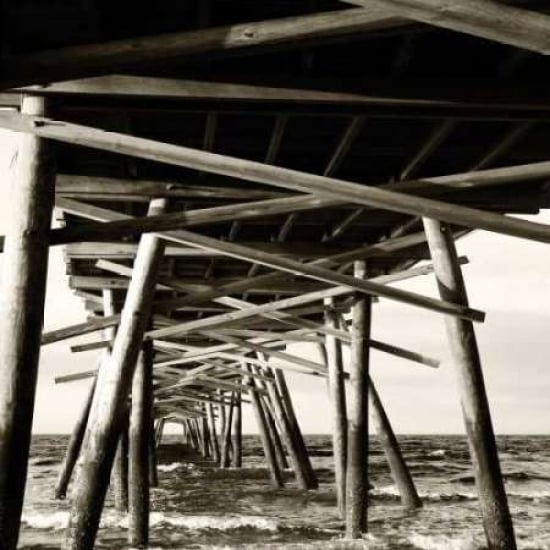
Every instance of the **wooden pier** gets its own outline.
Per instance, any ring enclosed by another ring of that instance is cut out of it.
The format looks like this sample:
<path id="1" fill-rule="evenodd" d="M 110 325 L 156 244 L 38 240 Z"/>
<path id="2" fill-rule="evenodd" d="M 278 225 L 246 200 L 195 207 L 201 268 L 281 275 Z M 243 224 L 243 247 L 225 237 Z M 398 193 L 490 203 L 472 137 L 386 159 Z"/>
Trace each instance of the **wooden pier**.
<path id="1" fill-rule="evenodd" d="M 508 215 L 532 214 L 550 206 L 548 153 L 550 9 L 538 2 L 477 0 L 282 0 L 266 2 L 207 0 L 174 3 L 163 0 L 144 6 L 130 2 L 5 0 L 0 7 L 0 128 L 17 132 L 12 222 L 1 243 L 4 256 L 0 342 L 0 549 L 16 549 L 26 478 L 40 347 L 67 339 L 67 354 L 97 350 L 98 369 L 58 376 L 57 383 L 94 379 L 80 411 L 55 490 L 56 497 L 72 499 L 65 549 L 93 549 L 109 483 L 117 488 L 117 508 L 129 516 L 129 545 L 144 548 L 148 543 L 149 487 L 156 483 L 155 451 L 167 420 L 180 421 L 185 442 L 221 468 L 242 466 L 242 413 L 248 407 L 254 413 L 273 488 L 283 488 L 288 466 L 301 490 L 316 491 L 317 480 L 297 417 L 285 370 L 326 379 L 332 425 L 337 503 L 349 538 L 361 538 L 368 529 L 368 476 L 369 412 L 405 507 L 422 506 L 383 403 L 384 387 L 378 387 L 370 348 L 401 358 L 415 368 L 438 367 L 439 359 L 372 338 L 370 328 L 387 299 L 431 312 L 445 322 L 489 549 L 515 550 L 516 544 L 501 473 L 474 326 L 486 318 L 468 299 L 454 240 L 476 229 L 550 244 L 550 226 Z M 42 332 L 49 247 L 62 245 L 70 285 L 89 313 L 81 323 L 51 332 Z M 436 277 L 440 293 L 436 299 L 391 285 L 418 276 Z M 299 341 L 317 345 L 321 359 L 294 355 L 286 346 Z M 350 348 L 350 365 L 343 364 L 343 347 Z M 69 340 L 94 333 L 92 341 Z M 54 208 L 61 227 L 52 228 Z"/>

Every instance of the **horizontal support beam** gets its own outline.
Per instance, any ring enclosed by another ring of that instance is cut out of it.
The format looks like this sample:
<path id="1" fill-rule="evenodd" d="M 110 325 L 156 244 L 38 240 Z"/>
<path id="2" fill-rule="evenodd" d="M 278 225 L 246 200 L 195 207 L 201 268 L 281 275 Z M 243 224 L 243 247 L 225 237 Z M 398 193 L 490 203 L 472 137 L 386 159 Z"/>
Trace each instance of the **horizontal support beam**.
<path id="1" fill-rule="evenodd" d="M 432 298 L 423 296 L 410 292 L 359 279 L 323 268 L 317 265 L 300 263 L 289 259 L 248 248 L 234 243 L 225 242 L 180 229 L 176 231 L 170 231 L 157 234 L 160 238 L 179 243 L 218 251 L 228 256 L 263 265 L 294 274 L 308 277 L 332 284 L 344 284 L 357 291 L 398 301 L 446 314 L 462 317 L 477 321 L 482 321 L 484 317 L 483 313 L 464 306 L 458 306 Z M 100 208 L 92 207 L 97 214 L 107 221 L 111 218 L 119 219 L 130 216 Z"/>
<path id="2" fill-rule="evenodd" d="M 363 33 L 374 30 L 380 30 L 409 24 L 408 20 L 388 14 L 386 9 L 365 10 L 360 8 L 256 22 L 242 23 L 221 27 L 208 28 L 146 37 L 135 37 L 125 40 L 76 46 L 13 57 L 0 64 L 1 73 L 0 88 L 8 88 L 59 81 L 91 75 L 109 74 L 121 67 L 159 62 L 166 63 L 172 58 L 181 61 L 183 57 L 210 54 L 219 55 L 237 50 L 243 53 L 260 47 L 308 44 L 341 36 Z"/>
<path id="3" fill-rule="evenodd" d="M 118 325 L 120 319 L 120 315 L 111 315 L 113 316 L 104 317 L 58 329 L 43 333 L 42 338 L 42 345 L 45 345 L 93 332 Z"/>
<path id="4" fill-rule="evenodd" d="M 328 199 L 311 195 L 295 195 L 289 197 L 259 201 L 241 203 L 202 209 L 120 220 L 104 223 L 94 223 L 50 230 L 50 244 L 55 245 L 86 240 L 113 239 L 140 235 L 144 233 L 178 229 L 179 228 L 230 221 L 269 217 L 292 212 L 296 212 L 333 206 L 345 202 L 332 199 Z M 68 199 L 58 199 L 55 204 L 58 209 L 65 210 L 63 205 Z"/>
<path id="5" fill-rule="evenodd" d="M 30 133 L 42 137 L 185 167 L 197 170 L 275 186 L 304 193 L 315 194 L 340 201 L 344 197 L 347 202 L 394 211 L 415 216 L 429 217 L 445 222 L 543 242 L 550 242 L 550 226 L 431 199 L 327 177 L 320 176 L 285 168 L 160 142 L 114 132 L 109 132 L 90 127 L 14 113 L 0 113 L 0 126 L 10 130 Z M 538 177 L 547 177 L 550 173 L 550 161 L 527 166 L 499 169 L 503 179 L 510 180 L 510 172 L 516 173 L 519 179 Z M 471 182 L 484 175 L 484 171 L 469 173 Z M 464 180 L 464 173 L 457 177 Z"/>
<path id="6" fill-rule="evenodd" d="M 396 15 L 420 22 L 529 50 L 546 55 L 550 54 L 550 16 L 540 12 L 532 11 L 490 0 L 455 0 L 451 2 L 444 0 L 345 0 L 352 4 L 375 9 L 386 8 Z"/>

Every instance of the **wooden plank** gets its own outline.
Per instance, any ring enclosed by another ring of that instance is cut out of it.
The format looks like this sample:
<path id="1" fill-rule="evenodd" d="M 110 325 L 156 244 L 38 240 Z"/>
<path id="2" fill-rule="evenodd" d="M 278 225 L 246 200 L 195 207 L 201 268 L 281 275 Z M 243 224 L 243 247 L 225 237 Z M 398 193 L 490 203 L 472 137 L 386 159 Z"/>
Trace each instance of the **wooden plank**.
<path id="1" fill-rule="evenodd" d="M 101 197 L 116 201 L 117 196 L 126 201 L 128 195 L 135 197 L 139 196 L 146 200 L 156 197 L 187 199 L 242 200 L 261 200 L 285 197 L 288 193 L 277 190 L 242 189 L 237 187 L 215 186 L 207 186 L 202 184 L 188 183 L 180 181 L 166 181 L 116 178 L 99 176 L 95 177 L 69 174 L 56 174 L 56 195 L 62 197 L 79 197 L 96 198 Z"/>
<path id="2" fill-rule="evenodd" d="M 310 43 L 340 36 L 398 27 L 409 23 L 402 18 L 387 14 L 387 9 L 349 9 L 294 17 L 247 23 L 144 37 L 134 37 L 130 39 L 76 46 L 15 57 L 2 63 L 2 76 L 0 87 L 7 88 L 77 78 L 89 75 L 111 73 L 118 67 L 158 62 L 165 63 L 172 59 L 211 53 L 219 54 L 240 50 L 245 53 L 254 48 L 271 46 L 280 48 L 284 45 L 294 46 L 304 41 Z"/>
<path id="3" fill-rule="evenodd" d="M 145 233 L 169 230 L 192 226 L 253 218 L 261 218 L 279 215 L 283 213 L 330 207 L 343 202 L 333 199 L 328 199 L 311 195 L 295 195 L 290 197 L 233 204 L 190 211 L 174 212 L 156 216 L 147 216 L 136 218 L 122 219 L 104 223 L 86 224 L 56 229 L 52 229 L 50 233 L 50 244 L 54 245 L 85 240 L 97 240 L 103 238 L 113 239 Z M 56 207 L 63 210 L 62 201 L 56 200 Z"/>
<path id="4" fill-rule="evenodd" d="M 385 209 L 415 216 L 430 216 L 445 222 L 543 242 L 550 242 L 550 226 L 427 198 L 409 195 L 399 192 L 306 173 L 298 171 L 176 145 L 162 143 L 138 137 L 100 130 L 91 127 L 26 115 L 0 112 L 0 127 L 20 132 L 26 132 L 52 139 L 166 163 L 270 185 L 305 193 L 317 194 L 324 197 L 339 200 L 345 197 L 346 201 L 372 207 Z M 513 178 L 524 180 L 548 176 L 550 172 L 550 161 L 517 167 L 501 168 L 497 177 L 494 170 L 477 172 L 457 175 L 456 180 L 471 181 L 490 178 L 509 181 Z M 448 180 L 454 181 L 453 176 L 447 176 Z"/>
<path id="5" fill-rule="evenodd" d="M 117 325 L 120 321 L 120 314 L 94 319 L 84 323 L 81 323 L 58 329 L 47 332 L 42 335 L 42 345 L 45 345 L 77 336 L 86 334 Z"/>
<path id="6" fill-rule="evenodd" d="M 453 304 L 448 304 L 410 292 L 380 285 L 371 281 L 358 281 L 352 277 L 320 267 L 314 263 L 304 264 L 256 250 L 244 247 L 235 243 L 224 242 L 184 230 L 177 230 L 158 234 L 161 238 L 180 243 L 218 251 L 230 256 L 295 274 L 310 277 L 331 284 L 344 284 L 366 293 L 384 297 L 447 314 L 465 316 L 477 321 L 483 320 L 483 313 L 474 310 L 458 308 Z M 93 207 L 96 216 L 108 220 L 112 218 L 120 219 L 126 215 L 119 213 L 113 213 L 109 210 Z M 83 205 L 86 209 L 88 205 Z"/>
<path id="7" fill-rule="evenodd" d="M 533 51 L 547 56 L 550 52 L 550 16 L 540 12 L 532 11 L 490 0 L 457 0 L 450 2 L 443 0 L 345 0 L 349 3 L 375 9 L 382 7 L 392 10 L 394 14 L 424 23 Z"/>

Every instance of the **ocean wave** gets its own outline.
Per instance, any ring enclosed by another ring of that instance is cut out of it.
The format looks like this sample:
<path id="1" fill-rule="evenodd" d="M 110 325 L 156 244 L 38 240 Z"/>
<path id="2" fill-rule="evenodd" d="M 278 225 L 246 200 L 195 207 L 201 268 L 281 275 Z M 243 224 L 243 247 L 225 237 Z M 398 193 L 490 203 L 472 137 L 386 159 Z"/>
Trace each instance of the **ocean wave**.
<path id="1" fill-rule="evenodd" d="M 419 492 L 419 496 L 422 500 L 435 502 L 446 501 L 466 501 L 475 500 L 479 497 L 474 493 L 466 492 L 451 492 L 447 493 L 443 492 L 431 492 Z M 386 486 L 378 487 L 369 491 L 369 495 L 383 499 L 396 500 L 400 499 L 399 491 L 395 485 L 388 485 Z"/>
<path id="2" fill-rule="evenodd" d="M 409 542 L 418 549 L 425 550 L 480 550 L 486 547 L 478 538 L 472 535 L 466 536 L 428 535 L 425 535 L 417 533 L 413 533 L 409 538 Z"/>
<path id="3" fill-rule="evenodd" d="M 252 529 L 264 531 L 275 532 L 281 528 L 280 523 L 276 520 L 260 516 L 213 516 L 209 515 L 199 516 L 151 512 L 150 517 L 150 524 L 151 528 L 169 526 L 198 531 L 205 530 L 228 531 L 242 529 Z M 46 512 L 34 511 L 24 512 L 21 521 L 31 528 L 53 530 L 66 528 L 69 521 L 69 511 Z M 128 528 L 128 516 L 109 511 L 102 516 L 101 523 L 101 528 Z"/>

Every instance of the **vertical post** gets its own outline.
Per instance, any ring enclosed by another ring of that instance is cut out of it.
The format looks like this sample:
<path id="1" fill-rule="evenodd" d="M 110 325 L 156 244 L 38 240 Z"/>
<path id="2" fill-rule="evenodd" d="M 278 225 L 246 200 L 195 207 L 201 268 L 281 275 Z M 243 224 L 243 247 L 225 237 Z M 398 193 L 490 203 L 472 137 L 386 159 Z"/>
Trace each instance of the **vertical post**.
<path id="1" fill-rule="evenodd" d="M 225 405 L 221 402 L 218 406 L 219 419 L 220 429 L 219 443 L 220 453 L 220 458 L 219 465 L 221 468 L 222 460 L 223 440 L 225 432 L 226 420 L 226 412 Z M 224 398 L 224 394 L 221 389 L 217 391 L 220 399 L 222 402 Z"/>
<path id="2" fill-rule="evenodd" d="M 280 369 L 272 369 L 275 379 L 277 390 L 277 395 L 280 396 L 282 409 L 287 419 L 295 450 L 298 455 L 302 468 L 304 474 L 307 478 L 307 485 L 309 489 L 314 489 L 318 488 L 318 481 L 310 460 L 308 451 L 303 438 L 294 410 L 290 394 L 283 371 Z"/>
<path id="3" fill-rule="evenodd" d="M 159 421 L 157 429 L 155 436 L 155 446 L 157 449 L 160 445 L 162 441 L 163 434 L 165 425 L 165 419 L 163 418 L 162 417 Z"/>
<path id="4" fill-rule="evenodd" d="M 242 402 L 241 400 L 242 392 L 238 391 L 236 394 L 234 409 L 232 434 L 233 444 L 232 467 L 237 468 L 241 468 L 242 464 Z"/>
<path id="5" fill-rule="evenodd" d="M 98 387 L 98 398 L 95 402 L 87 429 L 86 444 L 75 490 L 65 546 L 74 550 L 91 550 L 94 544 L 116 447 L 117 436 L 122 426 L 123 416 L 135 367 L 147 324 L 150 318 L 157 273 L 163 255 L 164 245 L 154 234 L 146 234 L 141 237 L 127 294 L 119 326 L 108 365 Z M 154 198 L 149 209 L 149 215 L 157 214 L 164 211 L 166 200 Z"/>
<path id="6" fill-rule="evenodd" d="M 341 343 L 334 335 L 326 333 L 325 344 L 328 372 L 328 384 L 333 432 L 333 450 L 336 490 L 338 506 L 341 516 L 345 518 L 346 476 L 347 448 L 347 420 L 345 384 Z M 328 328 L 337 329 L 339 325 L 338 318 L 333 309 L 333 299 L 325 299 L 325 322 Z"/>
<path id="7" fill-rule="evenodd" d="M 222 447 L 221 451 L 220 466 L 221 468 L 225 468 L 229 467 L 230 463 L 231 434 L 233 413 L 234 409 L 234 405 L 233 394 L 229 394 L 231 395 L 230 402 L 228 406 L 227 415 L 225 421 L 225 430 L 223 434 Z M 222 408 L 224 405 L 221 405 Z"/>
<path id="8" fill-rule="evenodd" d="M 20 134 L 19 139 L 16 164 L 10 200 L 11 219 L 6 235 L 4 251 L 1 324 L 0 329 L 0 547 L 7 550 L 15 548 L 17 544 L 24 493 L 30 444 L 43 318 L 48 260 L 48 243 L 54 192 L 54 177 L 49 148 L 46 141 L 28 134 Z M 24 95 L 22 102 L 22 113 L 34 115 L 45 115 L 45 99 Z"/>
<path id="9" fill-rule="evenodd" d="M 115 505 L 115 509 L 119 512 L 128 512 L 128 449 L 129 445 L 128 436 L 129 409 L 124 414 L 124 418 L 122 428 L 120 434 L 114 462 L 114 466 L 112 475 L 113 479 L 113 485 Z"/>
<path id="10" fill-rule="evenodd" d="M 149 467 L 149 487 L 158 487 L 157 459 L 154 435 L 154 407 L 149 420 L 149 435 L 148 439 L 149 449 L 149 457 L 148 461 Z"/>
<path id="11" fill-rule="evenodd" d="M 258 394 L 254 391 L 255 383 L 251 377 L 248 377 L 247 384 L 251 388 L 249 394 L 251 399 L 253 412 L 257 423 L 264 452 L 268 464 L 272 486 L 276 488 L 280 488 L 284 487 L 284 481 L 275 454 L 275 450 L 271 439 L 268 434 L 265 416 Z M 244 368 L 250 371 L 252 367 Z"/>
<path id="12" fill-rule="evenodd" d="M 68 486 L 81 449 L 82 444 L 95 389 L 96 381 L 95 379 L 90 388 L 85 404 L 73 430 L 58 477 L 54 495 L 56 499 L 65 499 Z"/>
<path id="13" fill-rule="evenodd" d="M 212 451 L 213 459 L 215 463 L 219 464 L 220 458 L 220 452 L 216 430 L 216 425 L 214 415 L 214 411 L 212 403 L 208 403 L 206 406 L 207 415 L 210 429 L 210 435 Z"/>
<path id="14" fill-rule="evenodd" d="M 369 378 L 369 398 L 372 411 L 372 417 L 374 426 L 380 443 L 386 456 L 392 476 L 400 494 L 402 504 L 408 508 L 417 508 L 423 506 L 417 492 L 411 475 L 404 460 L 395 435 L 377 391 L 373 383 L 372 379 Z"/>
<path id="15" fill-rule="evenodd" d="M 202 439 L 202 454 L 204 458 L 210 458 L 209 432 L 208 426 L 207 419 L 204 414 L 199 420 L 200 426 L 200 432 Z"/>
<path id="16" fill-rule="evenodd" d="M 450 348 L 457 375 L 462 409 L 479 497 L 479 502 L 489 549 L 494 550 L 514 550 L 516 546 L 514 531 L 503 482 L 478 348 L 473 324 L 466 320 L 445 316 L 445 324 Z M 460 305 L 468 305 L 468 299 L 451 229 L 446 225 L 432 219 L 423 219 L 424 227 L 441 298 Z"/>
<path id="17" fill-rule="evenodd" d="M 153 351 L 151 341 L 144 341 L 134 375 L 132 385 L 132 395 L 129 436 L 129 534 L 129 542 L 132 547 L 143 548 L 147 546 L 149 538 L 149 462 L 150 418 L 152 414 L 152 373 Z"/>
<path id="18" fill-rule="evenodd" d="M 354 539 L 360 538 L 367 529 L 367 508 L 368 486 L 367 464 L 368 458 L 368 403 L 369 349 L 368 341 L 370 336 L 371 316 L 371 298 L 363 294 L 356 294 L 352 308 L 351 355 L 349 390 L 348 443 L 346 476 L 346 537 Z M 364 261 L 356 261 L 354 265 L 354 277 L 363 279 L 366 275 L 366 266 Z"/>

